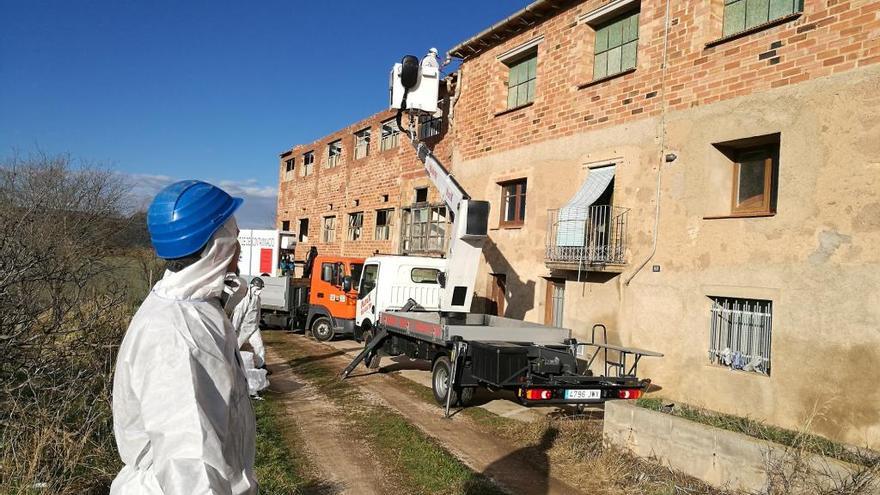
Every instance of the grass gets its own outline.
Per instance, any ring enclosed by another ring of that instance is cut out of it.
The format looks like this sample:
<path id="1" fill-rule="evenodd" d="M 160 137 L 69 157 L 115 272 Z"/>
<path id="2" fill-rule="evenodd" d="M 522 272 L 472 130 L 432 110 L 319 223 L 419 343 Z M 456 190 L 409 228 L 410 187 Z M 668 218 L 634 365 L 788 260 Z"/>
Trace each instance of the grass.
<path id="1" fill-rule="evenodd" d="M 389 492 L 419 494 L 437 493 L 450 494 L 500 494 L 505 493 L 486 477 L 473 471 L 438 443 L 409 422 L 406 418 L 389 408 L 369 401 L 356 386 L 338 379 L 337 370 L 326 364 L 326 359 L 343 353 L 329 351 L 324 355 L 310 356 L 275 332 L 264 332 L 264 341 L 290 358 L 288 362 L 298 376 L 308 381 L 339 407 L 340 413 L 353 434 L 364 439 L 372 452 L 380 459 L 386 470 L 385 483 L 390 486 L 383 487 Z"/>
<path id="2" fill-rule="evenodd" d="M 641 398 L 635 404 L 641 407 L 669 414 L 703 424 L 739 433 L 791 447 L 805 450 L 812 453 L 822 455 L 860 466 L 873 467 L 880 465 L 880 453 L 862 449 L 856 449 L 804 431 L 796 431 L 769 425 L 751 418 L 719 413 L 684 404 L 676 404 L 672 407 L 664 407 L 665 400 L 658 398 Z"/>
<path id="3" fill-rule="evenodd" d="M 284 429 L 280 426 L 279 418 L 283 413 L 283 407 L 269 396 L 264 401 L 254 401 L 254 410 L 257 421 L 256 455 L 255 464 L 256 475 L 260 485 L 260 493 L 270 495 L 282 495 L 302 493 L 302 488 L 308 484 L 308 477 L 306 468 L 309 464 L 307 458 L 300 452 L 291 450 L 287 445 L 303 445 L 302 440 L 298 438 L 298 432 L 292 428 Z"/>

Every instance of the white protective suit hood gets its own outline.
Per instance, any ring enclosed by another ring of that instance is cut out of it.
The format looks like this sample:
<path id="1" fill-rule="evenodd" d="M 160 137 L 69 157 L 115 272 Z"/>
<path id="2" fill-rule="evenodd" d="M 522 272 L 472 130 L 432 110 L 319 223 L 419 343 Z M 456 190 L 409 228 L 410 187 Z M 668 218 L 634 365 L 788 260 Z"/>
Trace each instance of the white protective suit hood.
<path id="1" fill-rule="evenodd" d="M 220 303 L 229 264 L 236 254 L 237 226 L 231 218 L 208 242 L 199 260 L 178 272 L 167 271 L 135 314 L 119 349 L 113 391 L 113 414 L 115 439 L 124 466 L 111 485 L 111 495 L 140 495 L 199 494 L 252 495 L 258 493 L 254 475 L 255 422 L 234 330 Z"/>

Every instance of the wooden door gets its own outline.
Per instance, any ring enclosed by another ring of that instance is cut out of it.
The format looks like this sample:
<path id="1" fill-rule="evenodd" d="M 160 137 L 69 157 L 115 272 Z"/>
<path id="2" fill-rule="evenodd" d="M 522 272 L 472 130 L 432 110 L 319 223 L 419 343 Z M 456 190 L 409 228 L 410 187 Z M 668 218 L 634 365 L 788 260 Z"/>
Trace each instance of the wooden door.
<path id="1" fill-rule="evenodd" d="M 489 287 L 489 297 L 487 313 L 496 315 L 503 316 L 505 311 L 506 283 L 506 274 L 490 274 Z"/>
<path id="2" fill-rule="evenodd" d="M 545 324 L 552 326 L 559 327 L 563 327 L 565 281 L 561 279 L 547 279 L 547 283 L 545 305 Z"/>

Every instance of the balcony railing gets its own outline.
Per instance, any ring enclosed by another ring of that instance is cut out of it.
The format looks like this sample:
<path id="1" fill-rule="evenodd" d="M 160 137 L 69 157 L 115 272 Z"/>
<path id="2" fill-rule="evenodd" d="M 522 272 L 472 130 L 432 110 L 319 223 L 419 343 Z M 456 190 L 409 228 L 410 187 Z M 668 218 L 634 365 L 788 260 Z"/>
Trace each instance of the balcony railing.
<path id="1" fill-rule="evenodd" d="M 627 216 L 630 209 L 605 205 L 597 205 L 583 208 L 566 208 L 548 211 L 548 234 L 546 247 L 545 262 L 573 269 L 580 267 L 588 268 L 592 265 L 622 265 L 626 263 L 627 231 Z"/>

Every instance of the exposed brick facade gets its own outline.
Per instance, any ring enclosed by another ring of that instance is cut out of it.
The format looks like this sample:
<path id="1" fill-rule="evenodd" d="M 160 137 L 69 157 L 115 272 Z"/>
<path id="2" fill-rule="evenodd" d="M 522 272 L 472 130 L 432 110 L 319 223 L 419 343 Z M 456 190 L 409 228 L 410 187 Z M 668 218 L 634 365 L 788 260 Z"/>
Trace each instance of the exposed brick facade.
<path id="1" fill-rule="evenodd" d="M 721 41 L 723 1 L 672 2 L 667 43 L 667 69 L 664 77 L 663 61 L 666 2 L 659 0 L 642 0 L 636 70 L 594 84 L 592 80 L 594 29 L 578 18 L 610 2 L 598 0 L 559 3 L 571 5 L 548 19 L 464 60 L 462 96 L 455 109 L 456 149 L 464 161 L 516 147 L 657 115 L 664 110 L 680 110 L 816 78 L 880 62 L 880 1 L 806 0 L 802 14 L 789 16 L 787 22 L 774 23 L 743 36 Z M 496 57 L 539 36 L 544 36 L 538 47 L 536 97 L 532 105 L 505 113 L 507 67 Z"/>
<path id="2" fill-rule="evenodd" d="M 383 111 L 310 143 L 297 145 L 280 156 L 278 209 L 277 213 L 278 229 L 288 220 L 290 229 L 298 233 L 300 219 L 309 218 L 308 242 L 298 243 L 295 254 L 297 260 L 303 259 L 309 248 L 314 245 L 322 253 L 365 257 L 376 253 L 397 253 L 399 244 L 401 208 L 414 203 L 414 190 L 418 187 L 429 187 L 428 202 L 436 202 L 440 199 L 427 177 L 421 164 L 403 133 L 398 135 L 398 146 L 381 151 L 381 124 L 395 116 L 393 111 Z M 376 210 L 393 209 L 391 217 L 390 240 L 375 240 Z M 425 141 L 434 148 L 436 154 L 445 164 L 451 160 L 450 147 L 445 142 L 447 124 L 444 118 L 440 134 Z M 368 155 L 355 160 L 355 133 L 368 128 L 372 131 Z M 349 214 L 363 211 L 363 222 L 360 239 L 352 241 L 348 239 L 348 226 Z M 324 217 L 336 216 L 335 241 L 328 243 L 322 242 L 322 226 Z M 328 144 L 341 139 L 343 153 L 335 166 L 329 167 Z M 311 175 L 303 176 L 303 154 L 313 150 L 315 158 Z M 295 160 L 293 173 L 286 172 L 286 163 L 291 157 Z"/>

